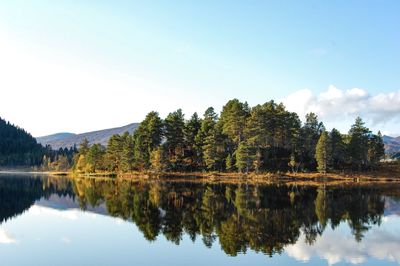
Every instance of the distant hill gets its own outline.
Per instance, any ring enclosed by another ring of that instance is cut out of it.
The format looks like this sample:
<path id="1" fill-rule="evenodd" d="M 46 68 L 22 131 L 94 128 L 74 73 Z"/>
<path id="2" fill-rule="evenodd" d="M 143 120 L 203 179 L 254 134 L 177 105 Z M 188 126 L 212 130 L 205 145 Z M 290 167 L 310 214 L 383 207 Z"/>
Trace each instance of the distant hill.
<path id="1" fill-rule="evenodd" d="M 400 136 L 398 137 L 383 136 L 383 140 L 385 145 L 385 152 L 388 154 L 392 154 L 399 153 L 400 151 Z"/>
<path id="2" fill-rule="evenodd" d="M 50 135 L 37 138 L 35 139 L 39 140 L 40 138 L 40 143 L 48 143 L 58 141 L 71 137 L 78 135 L 73 133 L 69 133 L 65 132 L 67 133 L 58 133 Z"/>
<path id="3" fill-rule="evenodd" d="M 106 146 L 109 139 L 112 135 L 118 134 L 122 134 L 128 131 L 130 134 L 138 127 L 139 123 L 133 123 L 128 125 L 120 127 L 108 129 L 101 130 L 90 132 L 78 134 L 70 133 L 58 133 L 46 136 L 38 137 L 35 139 L 44 146 L 49 145 L 54 149 L 65 148 L 69 148 L 75 145 L 79 145 L 86 137 L 90 144 L 98 143 Z"/>

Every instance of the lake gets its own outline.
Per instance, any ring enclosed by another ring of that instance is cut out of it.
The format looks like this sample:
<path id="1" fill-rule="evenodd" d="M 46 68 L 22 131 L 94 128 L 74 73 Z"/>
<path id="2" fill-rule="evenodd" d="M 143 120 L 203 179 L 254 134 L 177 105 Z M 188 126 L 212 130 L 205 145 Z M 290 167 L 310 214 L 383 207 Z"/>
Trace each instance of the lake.
<path id="1" fill-rule="evenodd" d="M 306 263 L 312 265 L 347 265 L 352 264 L 375 265 L 399 265 L 400 259 L 400 187 L 394 184 L 370 185 L 299 186 L 282 183 L 266 185 L 242 184 L 222 184 L 191 181 L 137 181 L 106 179 L 74 179 L 27 174 L 0 174 L 0 257 L 2 266 L 27 265 L 186 265 L 293 265 Z"/>

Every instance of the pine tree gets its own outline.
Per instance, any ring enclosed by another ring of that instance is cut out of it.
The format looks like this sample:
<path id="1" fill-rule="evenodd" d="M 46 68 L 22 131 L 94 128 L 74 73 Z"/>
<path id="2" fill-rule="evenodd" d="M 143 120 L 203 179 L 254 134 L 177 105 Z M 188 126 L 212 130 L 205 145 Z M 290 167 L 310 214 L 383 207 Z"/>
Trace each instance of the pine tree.
<path id="1" fill-rule="evenodd" d="M 244 172 L 248 173 L 253 162 L 253 158 L 251 148 L 246 142 L 241 142 L 238 147 L 236 151 L 236 168 L 237 168 L 239 172 L 243 173 Z"/>
<path id="2" fill-rule="evenodd" d="M 103 170 L 104 168 L 104 164 L 105 148 L 100 144 L 93 144 L 89 149 L 86 155 L 86 164 L 85 168 L 87 172 L 95 172 L 98 170 Z"/>
<path id="3" fill-rule="evenodd" d="M 180 170 L 183 168 L 184 146 L 184 128 L 185 130 L 184 115 L 181 109 L 179 109 L 176 111 L 171 113 L 166 117 L 165 122 L 165 137 L 166 141 L 165 141 L 164 145 L 168 154 L 168 161 L 172 169 L 176 170 Z"/>
<path id="4" fill-rule="evenodd" d="M 203 153 L 203 158 L 205 166 L 207 170 L 216 170 L 217 160 L 217 155 L 216 144 L 217 146 L 215 135 L 213 132 L 209 132 L 204 141 L 204 143 L 202 147 Z"/>
<path id="5" fill-rule="evenodd" d="M 381 133 L 379 130 L 378 135 L 374 135 L 370 136 L 368 146 L 368 161 L 370 166 L 374 168 L 378 167 L 379 161 L 384 157 L 385 153 L 384 145 Z"/>
<path id="6" fill-rule="evenodd" d="M 350 140 L 348 146 L 348 151 L 350 158 L 350 162 L 354 169 L 360 170 L 365 169 L 368 163 L 368 149 L 370 130 L 364 126 L 365 124 L 360 117 L 357 117 L 354 123 L 349 131 L 349 136 Z"/>
<path id="7" fill-rule="evenodd" d="M 331 152 L 331 145 L 328 133 L 325 130 L 321 135 L 316 146 L 315 157 L 315 158 L 317 162 L 317 170 L 325 174 L 329 168 L 331 164 L 332 155 Z"/>
<path id="8" fill-rule="evenodd" d="M 347 159 L 345 158 L 347 157 L 346 150 L 346 146 L 343 139 L 341 133 L 336 129 L 334 127 L 330 133 L 331 146 L 332 156 L 332 167 L 335 169 L 343 169 L 345 165 Z"/>
<path id="9" fill-rule="evenodd" d="M 215 125 L 214 129 L 210 130 L 204 141 L 203 150 L 203 158 L 206 169 L 210 170 L 214 170 L 223 171 L 225 166 L 224 161 L 227 156 L 225 146 L 225 137 L 222 133 L 222 129 L 219 125 Z"/>
<path id="10" fill-rule="evenodd" d="M 201 124 L 200 130 L 195 138 L 195 143 L 197 155 L 198 162 L 198 166 L 201 168 L 207 168 L 206 164 L 204 160 L 205 155 L 204 152 L 207 137 L 209 137 L 213 132 L 215 128 L 218 118 L 217 114 L 215 112 L 213 107 L 209 107 L 205 112 L 202 119 Z M 208 143 L 213 142 L 213 140 L 209 140 Z"/>
<path id="11" fill-rule="evenodd" d="M 79 148 L 79 153 L 81 154 L 85 154 L 83 155 L 87 154 L 87 151 L 88 153 L 90 147 L 89 142 L 86 138 L 80 143 Z"/>
<path id="12" fill-rule="evenodd" d="M 122 171 L 121 166 L 121 160 L 124 141 L 121 135 L 116 134 L 111 137 L 108 142 L 106 154 L 107 167 L 109 171 L 116 172 Z"/>
<path id="13" fill-rule="evenodd" d="M 128 131 L 123 136 L 123 144 L 121 158 L 121 170 L 124 172 L 129 172 L 133 170 L 134 158 L 134 147 L 135 149 L 133 136 L 129 135 Z"/>
<path id="14" fill-rule="evenodd" d="M 147 169 L 150 165 L 150 154 L 153 150 L 158 148 L 161 143 L 164 131 L 164 127 L 163 122 L 159 116 L 157 112 L 151 112 L 147 114 L 145 119 L 141 122 L 139 126 L 135 131 L 133 137 L 133 145 L 134 147 L 133 152 L 135 169 L 136 168 L 140 170 Z"/>
<path id="15" fill-rule="evenodd" d="M 319 139 L 320 135 L 324 129 L 324 127 L 322 123 L 318 121 L 317 115 L 313 113 L 306 114 L 306 121 L 301 130 L 301 134 L 300 139 L 302 147 L 301 150 L 302 150 L 301 159 L 303 163 L 308 170 L 314 170 L 317 164 L 316 163 L 315 156 L 316 146 Z"/>
<path id="16" fill-rule="evenodd" d="M 247 103 L 241 103 L 238 99 L 234 99 L 229 101 L 223 108 L 220 118 L 220 122 L 222 126 L 222 133 L 227 135 L 237 148 L 238 144 L 239 146 L 240 141 L 244 139 L 244 131 L 246 123 L 247 117 L 249 116 L 250 110 Z"/>
<path id="17" fill-rule="evenodd" d="M 192 169 L 190 170 L 196 169 L 198 168 L 201 162 L 200 158 L 199 157 L 200 152 L 197 145 L 196 144 L 196 138 L 201 128 L 201 121 L 197 114 L 198 113 L 194 113 L 191 118 L 191 119 L 186 122 L 184 130 L 185 150 L 185 159 L 184 157 L 186 169 Z"/>

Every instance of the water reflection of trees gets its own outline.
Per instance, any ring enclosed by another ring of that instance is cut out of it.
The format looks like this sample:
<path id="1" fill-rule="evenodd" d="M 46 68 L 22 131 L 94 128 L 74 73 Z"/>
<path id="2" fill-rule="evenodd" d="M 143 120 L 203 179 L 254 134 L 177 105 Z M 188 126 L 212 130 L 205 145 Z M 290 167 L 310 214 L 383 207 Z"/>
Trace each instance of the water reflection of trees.
<path id="1" fill-rule="evenodd" d="M 48 199 L 51 195 L 56 194 L 59 196 L 69 196 L 73 197 L 74 193 L 72 188 L 72 184 L 70 180 L 65 178 L 60 178 L 40 177 L 34 178 L 26 176 L 10 175 L 0 177 L 0 224 L 22 213 L 35 203 L 35 201 L 43 198 Z"/>
<path id="2" fill-rule="evenodd" d="M 147 239 L 151 241 L 161 234 L 174 243 L 179 244 L 184 233 L 188 235 L 193 241 L 200 237 L 205 245 L 211 247 L 218 240 L 221 247 L 227 254 L 235 255 L 248 249 L 269 254 L 280 253 L 286 245 L 295 243 L 298 239 L 301 231 L 305 234 L 307 243 L 312 244 L 318 235 L 322 234 L 327 226 L 334 229 L 342 222 L 347 222 L 356 240 L 361 241 L 364 234 L 372 225 L 380 223 L 384 210 L 385 201 L 381 190 L 375 187 L 293 187 L 282 185 L 259 186 L 255 185 L 230 185 L 187 183 L 111 181 L 97 181 L 93 179 L 77 180 L 74 185 L 78 200 L 83 208 L 105 203 L 110 215 L 133 221 Z"/>
<path id="3" fill-rule="evenodd" d="M 9 176 L 0 178 L 0 223 L 25 211 L 37 200 L 56 194 L 60 197 L 67 196 L 75 199 L 83 210 L 105 204 L 109 215 L 134 222 L 147 240 L 154 241 L 160 234 L 173 243 L 179 244 L 184 234 L 194 241 L 199 237 L 206 246 L 211 247 L 216 241 L 227 254 L 234 255 L 249 249 L 271 255 L 282 252 L 285 246 L 296 243 L 302 231 L 305 235 L 307 243 L 312 244 L 324 231 L 327 226 L 334 229 L 342 222 L 347 222 L 356 240 L 361 241 L 365 233 L 373 224 L 380 224 L 384 210 L 385 200 L 388 196 L 398 198 L 399 190 L 393 187 L 371 186 L 358 186 L 324 187 L 273 185 L 233 185 L 173 182 L 136 182 L 125 180 L 70 179 L 45 177 L 38 178 Z"/>

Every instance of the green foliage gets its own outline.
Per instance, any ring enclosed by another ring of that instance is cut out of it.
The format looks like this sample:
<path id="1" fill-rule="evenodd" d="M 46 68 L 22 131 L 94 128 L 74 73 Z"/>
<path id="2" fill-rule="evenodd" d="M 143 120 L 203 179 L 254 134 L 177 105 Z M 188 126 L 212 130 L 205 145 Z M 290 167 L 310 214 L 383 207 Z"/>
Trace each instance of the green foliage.
<path id="1" fill-rule="evenodd" d="M 220 122 L 222 126 L 222 133 L 227 135 L 230 140 L 237 146 L 239 145 L 240 141 L 244 139 L 244 131 L 247 119 L 248 115 L 249 117 L 250 110 L 247 103 L 241 103 L 238 99 L 234 99 L 230 101 L 223 107 L 220 118 Z"/>
<path id="2" fill-rule="evenodd" d="M 315 156 L 316 146 L 318 141 L 320 137 L 321 132 L 325 130 L 324 126 L 318 119 L 317 115 L 313 113 L 306 114 L 306 121 L 301 130 L 300 141 L 301 145 L 302 161 L 306 169 L 311 170 L 315 170 L 317 165 L 316 163 Z"/>
<path id="3" fill-rule="evenodd" d="M 151 164 L 151 169 L 157 172 L 160 172 L 165 170 L 167 166 L 166 156 L 165 152 L 162 147 L 158 147 L 158 148 L 152 151 L 151 154 L 150 158 Z"/>
<path id="4" fill-rule="evenodd" d="M 348 147 L 348 151 L 350 158 L 350 162 L 356 170 L 360 170 L 365 169 L 368 164 L 368 151 L 369 137 L 371 133 L 369 129 L 364 126 L 365 124 L 360 117 L 357 117 L 349 132 L 350 141 Z"/>
<path id="5" fill-rule="evenodd" d="M 106 161 L 107 169 L 110 171 L 117 172 L 121 170 L 122 157 L 122 153 L 124 144 L 124 139 L 122 136 L 118 135 L 114 135 L 109 139 L 108 143 L 105 158 L 106 156 Z"/>
<path id="6" fill-rule="evenodd" d="M 324 173 L 329 170 L 365 170 L 377 168 L 384 153 L 382 136 L 372 134 L 359 117 L 346 136 L 334 129 L 328 134 L 323 124 L 314 113 L 307 114 L 303 126 L 297 114 L 286 110 L 285 106 L 271 101 L 249 108 L 247 104 L 234 99 L 228 102 L 223 108 L 220 120 L 213 107 L 208 107 L 202 119 L 195 113 L 186 121 L 181 109 L 169 114 L 163 122 L 157 112 L 150 112 L 132 135 L 127 134 L 111 136 L 106 149 L 97 144 L 91 146 L 87 140 L 81 142 L 78 153 L 74 157 L 74 170 L 82 172 L 109 171 L 114 172 L 126 172 L 151 169 L 158 172 L 167 171 L 235 171 L 243 172 L 282 171 L 319 171 Z M 43 157 L 43 168 L 64 169 L 71 161 L 71 151 L 59 151 L 57 155 Z"/>
<path id="7" fill-rule="evenodd" d="M 332 150 L 331 141 L 327 132 L 325 130 L 321 135 L 316 146 L 315 158 L 317 162 L 317 169 L 319 172 L 326 173 L 330 166 L 331 166 L 332 156 Z"/>
<path id="8" fill-rule="evenodd" d="M 249 172 L 250 168 L 251 168 L 254 157 L 252 154 L 252 148 L 245 142 L 241 142 L 238 147 L 235 154 L 236 154 L 236 164 L 235 164 L 239 172 Z"/>
<path id="9" fill-rule="evenodd" d="M 197 142 L 197 137 L 200 131 L 202 123 L 201 119 L 198 117 L 197 113 L 194 113 L 191 118 L 191 119 L 186 122 L 184 130 L 185 153 L 184 163 L 186 169 L 193 170 L 197 168 L 201 165 L 201 149 Z"/>
<path id="10" fill-rule="evenodd" d="M 379 130 L 378 135 L 374 135 L 370 136 L 368 146 L 368 160 L 370 165 L 375 168 L 378 164 L 380 160 L 384 157 L 385 153 L 384 145 L 381 133 Z"/>
<path id="11" fill-rule="evenodd" d="M 87 153 L 86 154 L 86 164 L 87 164 L 86 168 L 86 172 L 95 172 L 98 170 L 104 170 L 104 157 L 106 153 L 105 149 L 102 145 L 98 144 L 93 144 L 89 149 Z"/>
<path id="12" fill-rule="evenodd" d="M 184 165 L 183 160 L 184 156 L 185 138 L 184 140 L 185 123 L 184 116 L 181 109 L 179 109 L 176 111 L 171 113 L 166 117 L 165 122 L 165 130 L 164 135 L 166 140 L 164 144 L 168 155 L 168 160 L 170 164 L 171 169 L 178 170 L 182 170 Z"/>
<path id="13" fill-rule="evenodd" d="M 228 153 L 228 157 L 227 155 L 225 162 L 227 172 L 228 171 L 233 171 L 235 166 L 235 163 L 233 158 L 230 153 L 229 155 Z"/>
<path id="14" fill-rule="evenodd" d="M 203 152 L 203 158 L 206 169 L 215 171 L 216 170 L 222 171 L 224 166 L 223 162 L 225 158 L 226 154 L 225 153 L 224 136 L 222 132 L 221 128 L 216 125 L 215 127 L 208 132 L 205 138 L 204 143 L 202 148 Z"/>
<path id="15" fill-rule="evenodd" d="M 124 172 L 129 172 L 133 170 L 134 160 L 134 152 L 135 144 L 133 136 L 132 136 L 127 133 L 125 133 L 123 137 L 124 139 L 122 150 L 121 159 L 121 170 Z"/>
<path id="16" fill-rule="evenodd" d="M 205 168 L 207 167 L 205 162 L 204 161 L 204 149 L 206 144 L 205 142 L 206 138 L 210 135 L 216 125 L 218 118 L 217 114 L 215 112 L 213 107 L 209 107 L 205 112 L 202 119 L 201 124 L 200 130 L 195 138 L 195 145 L 197 153 L 198 162 L 198 166 L 201 168 Z M 213 141 L 209 139 L 208 141 L 209 143 L 213 142 Z"/>
<path id="17" fill-rule="evenodd" d="M 134 148 L 134 163 L 135 167 L 139 169 L 143 169 L 149 167 L 150 163 L 150 153 L 160 145 L 163 135 L 163 122 L 159 116 L 157 112 L 150 112 L 135 131 L 133 136 Z"/>
<path id="18" fill-rule="evenodd" d="M 346 161 L 348 161 L 347 157 L 346 145 L 344 142 L 342 134 L 336 129 L 334 127 L 330 133 L 331 148 L 332 156 L 332 167 L 335 169 L 342 169 L 345 167 Z"/>

